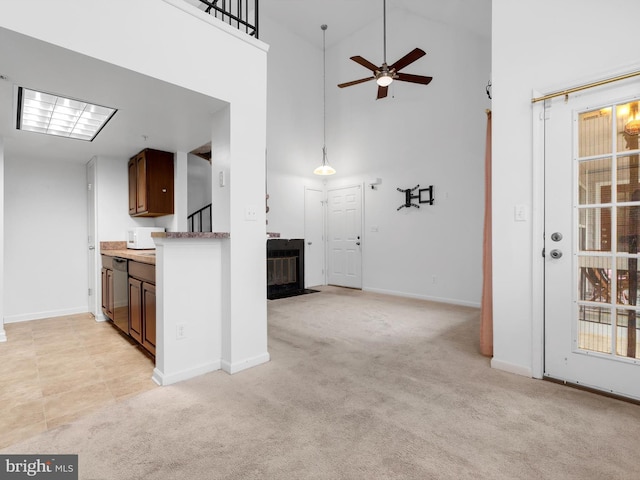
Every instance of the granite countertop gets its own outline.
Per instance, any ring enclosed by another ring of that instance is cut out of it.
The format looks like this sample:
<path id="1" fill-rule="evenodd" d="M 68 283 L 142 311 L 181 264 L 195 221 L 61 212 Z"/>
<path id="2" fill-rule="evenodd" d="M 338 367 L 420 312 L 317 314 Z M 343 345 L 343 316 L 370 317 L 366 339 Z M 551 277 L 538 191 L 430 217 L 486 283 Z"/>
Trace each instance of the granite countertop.
<path id="1" fill-rule="evenodd" d="M 127 248 L 127 243 L 123 241 L 111 241 L 109 242 L 100 242 L 100 253 L 104 255 L 123 258 L 149 264 L 156 265 L 156 258 L 155 249 L 136 250 Z M 154 232 L 150 235 L 155 238 L 186 239 L 184 238 L 223 239 L 231 238 L 229 232 Z"/>
<path id="2" fill-rule="evenodd" d="M 151 235 L 152 238 L 167 238 L 171 239 L 190 238 L 215 239 L 226 239 L 230 238 L 230 234 L 227 232 L 152 232 Z"/>
<path id="3" fill-rule="evenodd" d="M 106 255 L 114 257 L 118 257 L 136 261 L 143 263 L 156 265 L 156 258 L 155 249 L 148 249 L 142 250 L 128 249 L 126 246 L 126 242 L 100 242 L 100 252 L 102 255 Z"/>

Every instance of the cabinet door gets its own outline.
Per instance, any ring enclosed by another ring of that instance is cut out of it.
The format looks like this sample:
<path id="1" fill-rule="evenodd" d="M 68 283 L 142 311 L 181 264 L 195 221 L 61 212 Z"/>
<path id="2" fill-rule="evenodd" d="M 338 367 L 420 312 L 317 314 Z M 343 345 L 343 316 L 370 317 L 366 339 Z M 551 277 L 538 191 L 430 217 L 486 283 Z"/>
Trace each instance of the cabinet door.
<path id="1" fill-rule="evenodd" d="M 140 343 L 142 343 L 143 316 L 142 293 L 142 282 L 136 278 L 129 277 L 129 332 L 131 336 Z"/>
<path id="2" fill-rule="evenodd" d="M 129 201 L 129 214 L 135 214 L 137 206 L 137 167 L 136 162 L 134 157 L 128 162 L 128 179 Z"/>
<path id="3" fill-rule="evenodd" d="M 147 198 L 147 165 L 145 155 L 146 154 L 142 153 L 136 157 L 136 179 L 137 185 L 136 189 L 137 195 L 137 199 L 136 212 L 139 213 L 148 211 Z"/>
<path id="4" fill-rule="evenodd" d="M 102 267 L 101 272 L 101 305 L 103 313 L 109 318 L 108 311 L 108 288 L 107 269 Z"/>
<path id="5" fill-rule="evenodd" d="M 107 300 L 106 305 L 106 313 L 108 317 L 113 320 L 114 314 L 114 298 L 113 270 L 109 269 L 106 269 L 106 296 Z"/>
<path id="6" fill-rule="evenodd" d="M 149 283 L 143 282 L 142 287 L 143 309 L 143 345 L 151 354 L 155 355 L 156 333 L 156 300 L 155 285 Z"/>

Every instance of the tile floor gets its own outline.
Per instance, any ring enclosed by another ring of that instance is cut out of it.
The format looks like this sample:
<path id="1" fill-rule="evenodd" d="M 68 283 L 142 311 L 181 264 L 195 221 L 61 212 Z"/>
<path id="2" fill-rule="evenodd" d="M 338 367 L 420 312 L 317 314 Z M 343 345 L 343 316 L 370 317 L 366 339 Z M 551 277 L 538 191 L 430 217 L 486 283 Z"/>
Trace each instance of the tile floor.
<path id="1" fill-rule="evenodd" d="M 96 322 L 91 314 L 76 315 L 5 324 L 8 341 L 0 344 L 0 403 L 2 410 L 0 417 L 0 449 L 31 436 L 74 420 L 107 405 L 156 387 L 151 378 L 155 362 L 137 346 L 120 334 L 110 322 Z"/>

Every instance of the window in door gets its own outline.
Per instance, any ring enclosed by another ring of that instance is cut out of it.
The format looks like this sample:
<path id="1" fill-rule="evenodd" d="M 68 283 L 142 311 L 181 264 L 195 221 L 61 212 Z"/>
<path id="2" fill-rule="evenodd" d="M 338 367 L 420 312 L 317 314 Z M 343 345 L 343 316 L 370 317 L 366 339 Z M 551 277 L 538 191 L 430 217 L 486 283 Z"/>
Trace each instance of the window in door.
<path id="1" fill-rule="evenodd" d="M 577 116 L 577 153 L 576 226 L 578 252 L 577 257 L 578 317 L 575 332 L 579 349 L 620 358 L 640 358 L 639 327 L 640 267 L 638 263 L 640 248 L 640 154 L 638 142 L 640 119 L 638 101 L 611 105 L 581 113 Z"/>

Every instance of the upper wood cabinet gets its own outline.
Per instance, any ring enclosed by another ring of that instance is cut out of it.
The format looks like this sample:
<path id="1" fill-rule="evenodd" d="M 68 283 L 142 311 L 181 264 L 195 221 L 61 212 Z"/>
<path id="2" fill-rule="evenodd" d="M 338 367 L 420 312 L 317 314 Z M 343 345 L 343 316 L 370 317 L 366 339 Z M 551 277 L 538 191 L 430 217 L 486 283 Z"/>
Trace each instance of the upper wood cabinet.
<path id="1" fill-rule="evenodd" d="M 174 213 L 174 153 L 150 149 L 145 149 L 130 159 L 128 166 L 129 184 L 129 215 L 134 216 L 155 217 Z"/>

